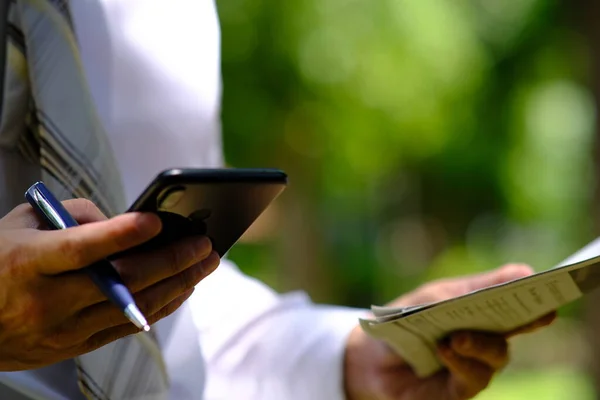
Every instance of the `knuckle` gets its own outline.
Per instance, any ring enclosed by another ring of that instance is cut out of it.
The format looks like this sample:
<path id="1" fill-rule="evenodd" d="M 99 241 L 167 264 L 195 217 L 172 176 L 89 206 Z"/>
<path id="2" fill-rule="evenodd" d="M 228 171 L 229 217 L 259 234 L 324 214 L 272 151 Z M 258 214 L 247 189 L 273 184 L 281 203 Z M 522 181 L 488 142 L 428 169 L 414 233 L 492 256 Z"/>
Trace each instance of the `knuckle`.
<path id="1" fill-rule="evenodd" d="M 78 198 L 80 199 L 74 199 L 73 201 L 77 206 L 86 211 L 89 211 L 96 212 L 100 210 L 97 207 L 91 200 L 83 198 Z"/>
<path id="2" fill-rule="evenodd" d="M 33 303 L 29 308 L 28 312 L 28 316 L 33 326 L 38 328 L 41 331 L 45 330 L 47 323 L 47 308 L 38 301 Z"/>
<path id="3" fill-rule="evenodd" d="M 74 314 L 73 319 L 70 325 L 71 327 L 72 325 L 72 330 L 75 332 L 86 332 L 90 329 L 88 328 L 89 324 L 89 314 L 85 313 L 84 311 L 80 311 L 75 316 Z"/>
<path id="4" fill-rule="evenodd" d="M 4 271 L 12 280 L 17 279 L 26 274 L 30 273 L 30 269 L 25 267 L 29 264 L 30 254 L 32 254 L 28 251 L 27 247 L 19 243 L 11 243 L 8 239 L 2 241 L 2 247 L 6 250 L 2 252 L 3 265 L 2 267 Z"/>
<path id="5" fill-rule="evenodd" d="M 200 257 L 204 254 L 201 248 L 197 246 L 197 242 L 187 241 L 180 246 L 179 245 L 179 250 L 181 258 L 182 266 L 189 266 Z"/>
<path id="6" fill-rule="evenodd" d="M 203 256 L 205 256 L 210 255 L 213 250 L 213 246 L 212 241 L 207 237 L 205 236 L 195 242 L 194 250 L 197 259 Z"/>
<path id="7" fill-rule="evenodd" d="M 28 210 L 32 207 L 27 203 L 22 203 L 18 205 L 14 208 L 15 211 L 22 212 L 26 210 Z"/>
<path id="8" fill-rule="evenodd" d="M 72 346 L 73 342 L 73 338 L 71 338 L 69 334 L 64 332 L 57 332 L 53 334 L 46 336 L 42 342 L 42 346 L 46 349 L 50 350 L 54 352 L 59 352 Z"/>
<path id="9" fill-rule="evenodd" d="M 169 246 L 167 250 L 168 254 L 169 271 L 173 274 L 176 274 L 180 269 L 180 265 L 182 261 L 182 253 L 177 246 Z"/>
<path id="10" fill-rule="evenodd" d="M 77 266 L 83 267 L 86 263 L 85 250 L 85 246 L 82 246 L 82 244 L 76 237 L 72 236 L 63 240 L 59 247 L 59 250 L 62 255 L 64 260 L 68 260 L 72 265 Z"/>
<path id="11" fill-rule="evenodd" d="M 62 286 L 64 289 L 65 301 L 73 312 L 83 311 L 87 307 L 105 300 L 105 296 L 89 276 L 81 271 L 77 271 L 76 273 L 72 273 L 67 276 L 63 276 L 63 281 Z"/>
<path id="12" fill-rule="evenodd" d="M 27 203 L 21 203 L 12 210 L 9 214 L 15 213 L 16 214 L 22 214 L 31 212 L 32 210 L 31 206 Z"/>
<path id="13" fill-rule="evenodd" d="M 26 295 L 22 295 L 20 299 L 21 304 L 20 313 L 23 317 L 23 325 L 27 326 L 29 331 L 40 332 L 46 331 L 49 307 L 42 301 L 35 297 Z"/>
<path id="14" fill-rule="evenodd" d="M 178 279 L 179 283 L 178 288 L 180 292 L 182 292 L 186 290 L 195 286 L 195 284 L 193 274 L 193 268 L 189 268 L 179 274 L 178 275 Z"/>
<path id="15" fill-rule="evenodd" d="M 88 199 L 82 198 L 78 198 L 64 201 L 63 204 L 68 210 L 73 211 L 77 211 L 77 213 L 85 216 L 90 220 L 101 220 L 106 218 L 100 209 L 96 205 L 95 203 Z"/>
<path id="16" fill-rule="evenodd" d="M 117 224 L 116 226 L 113 222 L 109 228 L 111 232 L 111 236 L 109 241 L 114 246 L 122 250 L 129 249 L 133 246 L 139 243 L 140 235 L 142 234 L 138 227 L 125 224 Z"/>
<path id="17" fill-rule="evenodd" d="M 179 273 L 183 269 L 193 260 L 195 251 L 192 246 L 186 245 L 174 246 L 169 246 L 168 250 L 168 258 L 170 265 L 170 270 L 172 273 L 172 275 Z"/>
<path id="18" fill-rule="evenodd" d="M 5 215 L 1 218 L 0 222 L 5 223 L 9 226 L 15 227 L 16 226 L 20 227 L 23 225 L 24 221 L 28 227 L 38 227 L 40 222 L 32 207 L 27 203 L 23 203 L 18 205 Z"/>

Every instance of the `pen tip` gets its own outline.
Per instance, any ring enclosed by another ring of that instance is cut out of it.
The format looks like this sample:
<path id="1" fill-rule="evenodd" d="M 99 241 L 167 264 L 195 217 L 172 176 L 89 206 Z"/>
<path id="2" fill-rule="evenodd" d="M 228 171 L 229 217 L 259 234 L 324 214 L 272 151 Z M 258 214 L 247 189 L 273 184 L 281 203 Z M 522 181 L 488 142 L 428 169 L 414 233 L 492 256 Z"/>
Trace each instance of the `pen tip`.
<path id="1" fill-rule="evenodd" d="M 125 316 L 135 325 L 140 329 L 142 329 L 147 332 L 150 328 L 145 318 L 135 304 L 129 304 L 124 311 Z"/>

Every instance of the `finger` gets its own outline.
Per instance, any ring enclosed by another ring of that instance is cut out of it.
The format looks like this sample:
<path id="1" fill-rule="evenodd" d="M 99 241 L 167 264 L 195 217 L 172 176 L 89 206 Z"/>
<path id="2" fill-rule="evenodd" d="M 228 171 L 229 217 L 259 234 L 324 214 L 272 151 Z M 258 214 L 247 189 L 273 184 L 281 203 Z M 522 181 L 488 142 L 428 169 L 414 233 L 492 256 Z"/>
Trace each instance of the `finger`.
<path id="1" fill-rule="evenodd" d="M 463 357 L 457 354 L 449 346 L 440 346 L 439 351 L 439 357 L 445 365 L 450 373 L 448 383 L 448 390 L 452 395 L 451 399 L 460 400 L 470 399 L 487 387 L 493 376 L 494 370 L 489 366 L 474 359 Z"/>
<path id="2" fill-rule="evenodd" d="M 39 228 L 42 223 L 41 219 L 37 215 L 32 207 L 28 203 L 23 203 L 14 208 L 2 218 L 1 223 L 3 229 L 21 229 L 26 228 L 35 229 Z"/>
<path id="3" fill-rule="evenodd" d="M 47 229 L 46 223 L 41 219 L 29 204 L 25 203 L 16 207 L 6 215 L 2 222 L 3 228 L 12 229 L 20 229 L 25 228 L 38 229 L 42 226 Z M 72 199 L 61 202 L 63 205 L 72 216 L 81 224 L 104 220 L 107 218 L 92 201 L 85 199 Z"/>
<path id="4" fill-rule="evenodd" d="M 185 244 L 168 246 L 172 249 L 166 249 L 137 256 L 130 259 L 120 261 L 121 268 L 117 269 L 131 293 L 136 293 L 172 276 L 177 275 L 198 262 L 194 259 L 202 261 L 206 270 L 212 272 L 219 263 L 218 253 L 213 252 L 207 257 L 201 254 L 197 257 L 186 257 L 181 254 L 190 254 L 190 251 L 178 251 L 179 248 L 193 245 L 195 239 L 190 239 Z M 77 270 L 62 274 L 58 278 L 56 292 L 60 294 L 54 298 L 58 309 L 78 313 L 86 308 L 106 301 L 106 297 L 87 275 L 84 271 Z M 205 243 L 198 247 L 200 253 L 211 249 L 210 240 L 208 242 L 208 249 Z M 173 260 L 169 261 L 169 257 L 181 259 L 177 261 Z M 184 275 L 182 279 L 186 279 L 187 275 Z M 205 246 L 204 250 L 199 248 Z"/>
<path id="5" fill-rule="evenodd" d="M 192 237 L 184 239 L 174 244 L 155 251 L 132 255 L 115 262 L 115 266 L 128 288 L 133 292 L 139 291 L 165 279 L 178 274 L 193 265 L 206 259 L 211 255 L 212 249 L 212 244 L 209 238 L 205 236 L 199 237 Z"/>
<path id="6" fill-rule="evenodd" d="M 137 305 L 144 315 L 152 315 L 191 289 L 212 272 L 214 266 L 199 263 L 179 274 L 154 285 L 135 295 L 135 300 Z M 88 338 L 103 330 L 128 323 L 128 321 L 121 311 L 111 303 L 107 302 L 103 302 L 87 308 L 81 311 L 76 318 L 74 325 L 79 333 L 80 337 Z"/>
<path id="7" fill-rule="evenodd" d="M 530 266 L 523 264 L 508 264 L 494 270 L 479 274 L 472 275 L 465 278 L 459 278 L 460 280 L 464 280 L 468 290 L 468 292 L 507 282 L 532 275 L 534 271 Z"/>
<path id="8" fill-rule="evenodd" d="M 547 326 L 551 324 L 556 320 L 557 316 L 557 312 L 552 312 L 548 314 L 529 324 L 522 327 L 516 328 L 516 329 L 505 334 L 505 338 L 510 338 L 518 335 L 532 332 Z"/>
<path id="9" fill-rule="evenodd" d="M 128 323 L 106 329 L 95 334 L 87 339 L 84 343 L 85 352 L 90 352 L 114 341 L 127 336 L 141 332 L 141 330 L 131 323 Z M 185 293 L 178 297 L 170 303 L 148 318 L 149 324 L 153 324 L 175 312 L 193 293 L 194 289 L 192 288 Z"/>
<path id="10" fill-rule="evenodd" d="M 106 215 L 91 201 L 86 199 L 72 199 L 61 202 L 65 208 L 73 217 L 79 224 L 86 224 L 86 223 L 102 221 L 107 219 Z"/>
<path id="11" fill-rule="evenodd" d="M 452 335 L 450 339 L 450 346 L 454 352 L 460 356 L 476 360 L 481 362 L 490 366 L 495 370 L 499 370 L 505 367 L 509 360 L 508 344 L 506 340 L 503 336 L 489 333 L 477 332 L 459 332 Z"/>
<path id="12" fill-rule="evenodd" d="M 40 232 L 37 238 L 28 249 L 33 260 L 44 260 L 44 263 L 36 262 L 39 266 L 39 272 L 46 274 L 57 274 L 82 268 L 118 252 L 123 251 L 147 241 L 159 233 L 161 226 L 160 219 L 155 215 L 148 213 L 127 213 L 108 220 L 95 222 L 63 230 L 48 232 Z"/>

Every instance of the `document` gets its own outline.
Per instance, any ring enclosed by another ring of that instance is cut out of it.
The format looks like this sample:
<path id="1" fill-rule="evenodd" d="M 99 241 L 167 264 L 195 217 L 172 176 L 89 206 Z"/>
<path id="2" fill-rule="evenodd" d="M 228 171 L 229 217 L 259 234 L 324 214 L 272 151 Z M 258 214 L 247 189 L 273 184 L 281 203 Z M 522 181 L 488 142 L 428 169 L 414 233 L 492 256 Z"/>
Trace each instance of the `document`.
<path id="1" fill-rule="evenodd" d="M 419 377 L 427 377 L 442 368 L 436 352 L 438 342 L 452 332 L 459 330 L 473 330 L 505 333 L 528 324 L 572 301 L 600 286 L 600 255 L 586 260 L 559 266 L 524 278 L 472 292 L 463 296 L 436 303 L 405 307 L 372 307 L 374 318 L 360 320 L 361 327 L 371 336 L 385 341 L 410 365 Z"/>

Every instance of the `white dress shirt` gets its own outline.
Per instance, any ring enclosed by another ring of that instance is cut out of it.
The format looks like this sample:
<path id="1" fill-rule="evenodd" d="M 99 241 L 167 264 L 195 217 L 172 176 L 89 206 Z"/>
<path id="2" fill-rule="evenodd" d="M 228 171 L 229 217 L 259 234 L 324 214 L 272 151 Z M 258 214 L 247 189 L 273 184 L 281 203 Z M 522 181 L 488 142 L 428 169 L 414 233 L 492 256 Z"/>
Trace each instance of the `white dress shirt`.
<path id="1" fill-rule="evenodd" d="M 70 2 L 73 20 L 92 96 L 110 139 L 125 184 L 127 200 L 130 204 L 158 172 L 169 167 L 219 167 L 223 164 L 220 134 L 220 33 L 215 6 L 212 0 L 78 0 Z M 315 305 L 302 293 L 279 295 L 260 282 L 242 274 L 233 263 L 224 260 L 217 271 L 200 283 L 191 299 L 176 313 L 155 325 L 172 381 L 171 399 L 287 399 L 334 400 L 343 398 L 342 371 L 345 339 L 363 311 L 338 307 L 323 307 Z M 0 374 L 1 382 L 35 399 L 81 399 L 76 386 L 74 365 L 71 360 L 39 370 Z M 4 394 L 0 386 L 0 398 L 12 398 L 13 394 Z"/>

